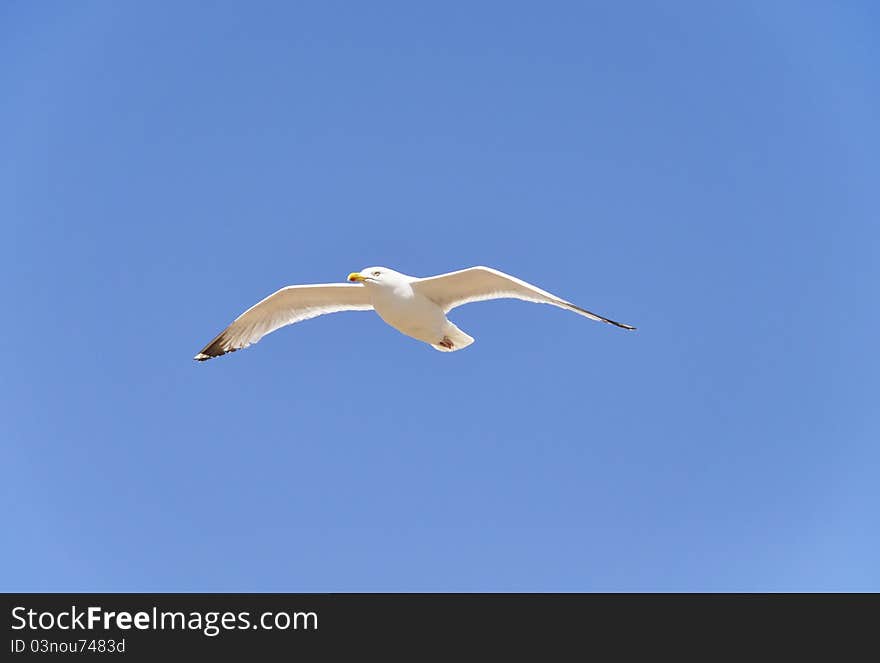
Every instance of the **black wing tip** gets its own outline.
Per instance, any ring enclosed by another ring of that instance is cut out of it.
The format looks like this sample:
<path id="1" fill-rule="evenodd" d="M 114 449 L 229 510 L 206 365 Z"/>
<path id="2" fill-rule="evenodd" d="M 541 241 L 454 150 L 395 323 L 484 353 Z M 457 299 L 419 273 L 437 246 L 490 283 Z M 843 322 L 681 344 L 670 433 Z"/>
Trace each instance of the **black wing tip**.
<path id="1" fill-rule="evenodd" d="M 227 340 L 225 331 L 220 334 L 210 343 L 201 350 L 198 354 L 193 357 L 194 360 L 201 362 L 233 352 L 239 348 L 230 348 L 224 347 Z"/>
<path id="2" fill-rule="evenodd" d="M 237 348 L 231 348 L 231 349 L 215 351 L 210 348 L 206 348 L 201 352 L 192 358 L 195 360 L 201 362 L 231 353 L 237 351 Z"/>
<path id="3" fill-rule="evenodd" d="M 633 331 L 638 329 L 634 326 L 622 323 L 609 319 L 594 313 L 569 302 L 562 302 L 567 306 L 584 314 L 594 320 L 601 321 L 618 327 L 627 330 Z"/>

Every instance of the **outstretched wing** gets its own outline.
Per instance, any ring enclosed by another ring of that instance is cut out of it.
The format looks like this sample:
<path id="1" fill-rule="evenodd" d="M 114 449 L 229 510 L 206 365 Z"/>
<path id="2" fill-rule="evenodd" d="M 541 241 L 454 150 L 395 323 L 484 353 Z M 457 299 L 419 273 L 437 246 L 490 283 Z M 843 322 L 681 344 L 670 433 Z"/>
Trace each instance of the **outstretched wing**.
<path id="1" fill-rule="evenodd" d="M 264 336 L 284 326 L 326 314 L 350 310 L 371 310 L 372 306 L 366 288 L 359 284 L 334 284 L 296 285 L 283 288 L 264 299 L 243 313 L 193 358 L 202 361 L 247 347 L 258 341 Z"/>
<path id="2" fill-rule="evenodd" d="M 428 297 L 447 312 L 456 307 L 467 303 L 494 299 L 511 298 L 533 302 L 549 304 L 573 311 L 590 319 L 607 323 L 629 330 L 635 329 L 635 327 L 609 319 L 586 310 L 522 280 L 489 267 L 479 266 L 416 280 L 412 284 L 414 290 Z"/>

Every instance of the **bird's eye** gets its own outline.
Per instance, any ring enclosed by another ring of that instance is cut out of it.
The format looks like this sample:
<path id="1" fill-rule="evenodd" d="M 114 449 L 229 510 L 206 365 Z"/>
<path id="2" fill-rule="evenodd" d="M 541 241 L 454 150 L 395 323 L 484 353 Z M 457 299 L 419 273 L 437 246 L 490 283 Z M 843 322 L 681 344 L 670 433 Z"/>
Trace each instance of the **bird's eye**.
<path id="1" fill-rule="evenodd" d="M 378 276 L 382 273 L 379 271 L 375 271 L 371 273 L 374 276 Z"/>

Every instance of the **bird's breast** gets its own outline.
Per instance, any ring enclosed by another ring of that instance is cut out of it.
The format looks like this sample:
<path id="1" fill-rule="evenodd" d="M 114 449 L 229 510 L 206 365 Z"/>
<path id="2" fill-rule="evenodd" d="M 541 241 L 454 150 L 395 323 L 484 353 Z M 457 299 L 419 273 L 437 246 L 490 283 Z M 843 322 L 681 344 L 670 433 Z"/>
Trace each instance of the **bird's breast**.
<path id="1" fill-rule="evenodd" d="M 388 324 L 406 334 L 424 340 L 428 338 L 433 339 L 442 329 L 446 321 L 445 314 L 435 303 L 409 289 L 409 292 L 393 291 L 381 291 L 372 295 L 372 304 L 377 314 Z"/>

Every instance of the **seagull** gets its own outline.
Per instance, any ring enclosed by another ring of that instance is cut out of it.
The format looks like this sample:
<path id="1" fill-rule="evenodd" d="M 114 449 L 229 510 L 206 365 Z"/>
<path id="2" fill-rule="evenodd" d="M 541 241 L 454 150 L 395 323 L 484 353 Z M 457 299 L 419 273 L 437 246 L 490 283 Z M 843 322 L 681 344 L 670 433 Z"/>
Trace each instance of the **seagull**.
<path id="1" fill-rule="evenodd" d="M 522 280 L 489 267 L 478 266 L 424 278 L 413 277 L 382 266 L 374 266 L 347 275 L 347 283 L 293 285 L 282 288 L 245 311 L 200 351 L 193 359 L 203 361 L 248 347 L 266 335 L 285 326 L 329 313 L 358 310 L 373 310 L 389 325 L 405 335 L 424 342 L 441 352 L 453 352 L 469 346 L 475 340 L 446 318 L 447 312 L 459 306 L 472 302 L 508 298 L 552 305 L 575 312 L 590 319 L 630 330 L 636 327 L 600 316 Z"/>

